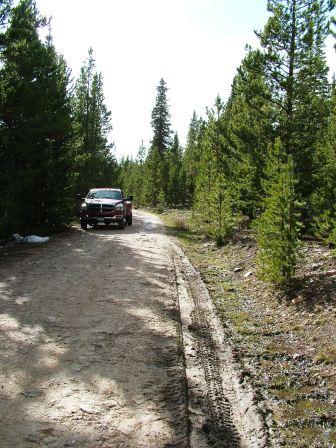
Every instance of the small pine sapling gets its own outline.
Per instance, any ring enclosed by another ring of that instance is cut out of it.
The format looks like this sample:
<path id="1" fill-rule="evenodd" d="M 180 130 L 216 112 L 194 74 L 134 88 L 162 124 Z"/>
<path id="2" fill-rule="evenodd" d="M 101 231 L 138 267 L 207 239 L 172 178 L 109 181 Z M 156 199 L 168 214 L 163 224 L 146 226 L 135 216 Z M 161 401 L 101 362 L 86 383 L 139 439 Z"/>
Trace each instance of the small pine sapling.
<path id="1" fill-rule="evenodd" d="M 280 140 L 278 138 L 274 147 L 270 147 L 266 170 L 266 178 L 264 182 L 264 188 L 266 195 L 263 203 L 264 211 L 258 219 L 256 224 L 257 230 L 257 238 L 259 249 L 258 257 L 257 258 L 261 277 L 276 284 L 289 284 L 295 272 L 296 267 L 299 254 L 300 211 L 300 204 L 297 199 L 295 190 L 296 182 L 294 171 L 294 164 L 292 156 L 286 154 L 282 148 Z"/>
<path id="2" fill-rule="evenodd" d="M 165 208 L 167 207 L 166 198 L 163 190 L 162 187 L 158 196 L 158 202 L 156 207 L 156 211 L 159 213 L 163 213 Z"/>

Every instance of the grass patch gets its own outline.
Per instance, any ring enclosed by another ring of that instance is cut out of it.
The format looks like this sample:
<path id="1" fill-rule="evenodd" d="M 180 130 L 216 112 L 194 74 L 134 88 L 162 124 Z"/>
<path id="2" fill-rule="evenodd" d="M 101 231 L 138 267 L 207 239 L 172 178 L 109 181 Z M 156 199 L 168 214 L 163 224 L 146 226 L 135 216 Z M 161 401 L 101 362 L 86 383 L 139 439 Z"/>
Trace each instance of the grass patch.
<path id="1" fill-rule="evenodd" d="M 319 351 L 315 357 L 315 361 L 318 363 L 331 364 L 336 364 L 336 347 L 332 346 Z"/>
<path id="2" fill-rule="evenodd" d="M 331 435 L 328 430 L 322 428 L 316 425 L 300 428 L 289 428 L 284 430 L 283 433 L 287 442 L 284 446 L 287 448 L 319 447 L 331 448 L 334 446 L 329 443 L 332 443 Z M 321 440 L 325 441 L 325 445 L 321 445 Z"/>

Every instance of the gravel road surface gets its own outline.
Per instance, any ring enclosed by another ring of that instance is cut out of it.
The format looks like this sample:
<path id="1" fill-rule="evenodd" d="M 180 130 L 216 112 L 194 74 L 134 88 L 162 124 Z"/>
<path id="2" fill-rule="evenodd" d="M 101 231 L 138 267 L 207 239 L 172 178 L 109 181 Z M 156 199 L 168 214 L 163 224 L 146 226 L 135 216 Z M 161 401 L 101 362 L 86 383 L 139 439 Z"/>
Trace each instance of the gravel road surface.
<path id="1" fill-rule="evenodd" d="M 180 248 L 166 235 L 159 219 L 151 214 L 137 211 L 133 218 L 134 225 L 121 230 L 117 227 L 100 227 L 86 232 L 77 227 L 67 232 L 53 236 L 49 242 L 40 246 L 22 244 L 1 249 L 0 257 L 0 448 L 74 447 L 83 448 L 257 448 L 272 446 L 264 429 L 264 423 L 256 406 L 252 390 L 242 382 L 209 295 L 199 275 L 192 267 Z"/>
<path id="2" fill-rule="evenodd" d="M 188 447 L 188 432 L 185 379 L 174 268 L 169 240 L 163 233 L 156 217 L 135 212 L 134 226 L 120 230 L 116 227 L 103 227 L 85 232 L 78 229 L 53 237 L 49 243 L 39 248 L 27 246 L 0 260 L 0 394 L 1 448 L 58 447 Z"/>

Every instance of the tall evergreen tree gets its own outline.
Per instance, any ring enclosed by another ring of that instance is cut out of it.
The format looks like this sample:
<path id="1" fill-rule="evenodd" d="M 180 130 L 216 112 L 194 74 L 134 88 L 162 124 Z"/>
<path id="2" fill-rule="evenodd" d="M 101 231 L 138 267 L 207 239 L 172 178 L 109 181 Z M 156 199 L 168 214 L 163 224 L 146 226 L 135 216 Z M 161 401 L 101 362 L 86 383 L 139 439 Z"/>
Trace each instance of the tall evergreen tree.
<path id="1" fill-rule="evenodd" d="M 300 225 L 299 221 L 300 215 L 299 205 L 295 189 L 296 180 L 295 179 L 293 159 L 291 155 L 287 155 L 283 148 L 278 138 L 274 147 L 270 147 L 266 171 L 265 187 L 266 195 L 263 204 L 264 210 L 257 222 L 257 239 L 259 247 L 258 262 L 261 273 L 264 279 L 271 281 L 278 284 L 289 283 L 294 274 L 298 258 Z"/>
<path id="2" fill-rule="evenodd" d="M 168 151 L 167 157 L 168 171 L 167 199 L 168 205 L 181 205 L 184 201 L 184 175 L 182 161 L 182 147 L 180 146 L 179 139 L 177 133 L 175 133 L 172 145 L 171 146 Z"/>
<path id="3" fill-rule="evenodd" d="M 80 75 L 76 83 L 74 101 L 74 116 L 76 143 L 76 156 L 78 177 L 77 184 L 77 190 L 84 195 L 91 186 L 104 186 L 115 183 L 117 179 L 117 164 L 114 156 L 112 152 L 113 144 L 109 143 L 109 134 L 112 129 L 111 122 L 111 112 L 106 108 L 103 90 L 103 81 L 101 73 L 96 72 L 92 49 L 90 48 L 87 60 L 81 69 Z"/>
<path id="4" fill-rule="evenodd" d="M 167 87 L 165 82 L 162 78 L 157 88 L 157 93 L 155 105 L 152 111 L 152 118 L 151 123 L 153 131 L 153 137 L 146 162 L 147 184 L 148 191 L 146 195 L 147 199 L 153 206 L 157 205 L 159 195 L 162 189 L 161 196 L 166 198 L 168 193 L 168 180 L 169 170 L 167 152 L 171 144 L 171 129 L 169 107 L 167 100 Z"/>
<path id="5" fill-rule="evenodd" d="M 326 38 L 330 29 L 330 13 L 334 6 L 334 2 L 327 0 L 268 0 L 268 9 L 272 14 L 267 23 L 263 32 L 259 34 L 261 44 L 264 50 L 266 82 L 272 95 L 271 100 L 278 111 L 278 117 L 274 124 L 288 154 L 293 154 L 295 169 L 299 179 L 298 189 L 303 198 L 307 199 L 311 193 L 313 187 L 311 180 L 313 169 L 314 152 L 317 140 L 326 123 L 328 115 L 328 98 L 329 86 L 327 78 L 328 69 L 326 65 L 324 47 Z"/>
<path id="6" fill-rule="evenodd" d="M 194 111 L 189 127 L 186 146 L 183 156 L 183 170 L 185 174 L 185 193 L 186 201 L 189 206 L 193 205 L 194 198 L 196 178 L 199 172 L 199 164 L 201 159 L 202 149 L 202 142 L 204 135 L 205 127 L 205 123 L 203 119 L 197 116 L 196 112 Z"/>
<path id="7" fill-rule="evenodd" d="M 145 199 L 146 203 L 156 207 L 158 203 L 159 197 L 162 189 L 163 195 L 165 194 L 163 188 L 167 186 L 163 184 L 163 179 L 166 179 L 167 172 L 165 162 L 157 147 L 151 146 L 148 153 L 145 166 Z"/>
<path id="8" fill-rule="evenodd" d="M 314 221 L 317 235 L 322 238 L 329 240 L 336 244 L 336 89 L 334 85 L 331 104 L 332 109 L 326 131 L 319 141 L 316 156 L 316 166 L 318 166 L 315 175 L 315 182 L 316 188 L 312 196 L 312 203 L 314 208 L 315 216 Z"/>
<path id="9" fill-rule="evenodd" d="M 167 149 L 171 143 L 171 135 L 172 135 L 170 119 L 169 106 L 167 100 L 167 93 L 168 89 L 164 80 L 161 79 L 157 88 L 157 93 L 155 105 L 152 112 L 152 122 L 151 120 L 152 128 L 154 133 L 152 141 L 152 145 L 158 149 L 160 155 L 163 156 Z"/>
<path id="10" fill-rule="evenodd" d="M 136 164 L 135 185 L 133 191 L 129 192 L 135 196 L 135 204 L 138 206 L 145 204 L 145 185 L 144 181 L 145 173 L 146 151 L 143 141 L 138 150 L 136 158 Z"/>
<path id="11" fill-rule="evenodd" d="M 4 44 L 4 37 L 3 32 L 6 27 L 8 23 L 8 18 L 11 10 L 12 4 L 12 0 L 1 0 L 0 5 L 0 52 Z"/>
<path id="12" fill-rule="evenodd" d="M 258 51 L 253 51 L 247 47 L 247 53 L 239 68 L 234 80 L 230 97 L 227 103 L 225 112 L 227 124 L 226 137 L 236 160 L 234 168 L 235 172 L 232 178 L 238 201 L 236 206 L 243 214 L 253 218 L 257 215 L 260 205 L 260 201 L 263 195 L 262 181 L 264 173 L 268 145 L 274 138 L 273 124 L 275 120 L 274 109 L 269 101 L 271 94 L 265 82 L 262 54 Z"/>
<path id="13" fill-rule="evenodd" d="M 227 134 L 224 110 L 224 105 L 218 96 L 214 108 L 208 111 L 208 121 L 204 138 L 202 142 L 203 147 L 196 181 L 195 200 L 195 207 L 197 219 L 201 225 L 204 225 L 207 232 L 215 237 L 220 242 L 231 233 L 234 221 L 233 216 L 232 177 L 232 168 L 231 163 L 232 157 L 231 148 L 227 143 L 226 134 Z"/>
<path id="14" fill-rule="evenodd" d="M 72 130 L 68 90 L 69 74 L 63 59 L 57 55 L 50 39 L 44 44 L 39 38 L 38 29 L 42 22 L 37 10 L 34 0 L 23 0 L 12 10 L 10 25 L 5 34 L 6 45 L 2 55 L 3 65 L 1 69 L 1 89 L 0 124 L 2 136 L 0 151 L 0 179 L 2 195 L 1 214 L 4 218 L 3 227 L 16 224 L 20 227 L 62 222 L 67 220 L 72 211 L 71 176 L 68 175 L 71 163 L 70 142 Z"/>

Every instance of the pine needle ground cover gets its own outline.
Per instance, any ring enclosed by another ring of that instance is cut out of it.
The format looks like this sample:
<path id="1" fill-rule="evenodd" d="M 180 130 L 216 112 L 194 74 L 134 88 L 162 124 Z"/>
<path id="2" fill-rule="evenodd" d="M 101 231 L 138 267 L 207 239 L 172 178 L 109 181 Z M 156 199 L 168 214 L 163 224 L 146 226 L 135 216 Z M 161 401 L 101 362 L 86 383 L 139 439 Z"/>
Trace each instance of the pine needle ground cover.
<path id="1" fill-rule="evenodd" d="M 286 292 L 277 290 L 257 277 L 256 244 L 253 232 L 245 229 L 238 232 L 232 240 L 220 248 L 210 239 L 191 226 L 191 214 L 180 211 L 169 211 L 162 215 L 169 233 L 176 236 L 193 264 L 201 273 L 222 320 L 224 328 L 242 368 L 242 378 L 246 377 L 254 386 L 260 399 L 265 400 L 273 422 L 273 429 L 282 446 L 293 448 L 297 447 L 336 447 L 336 262 L 332 251 L 318 241 L 302 241 L 303 256 L 291 290 Z"/>

